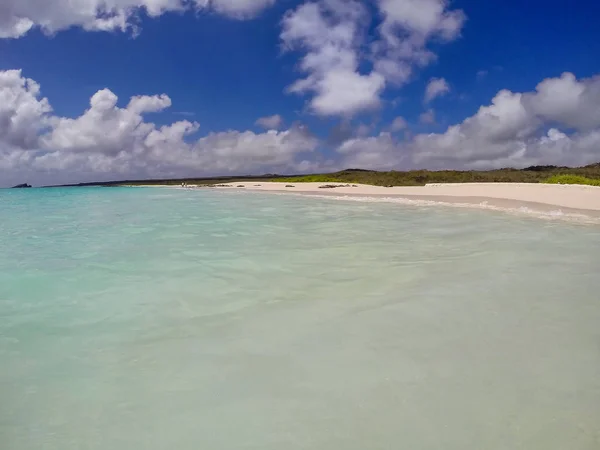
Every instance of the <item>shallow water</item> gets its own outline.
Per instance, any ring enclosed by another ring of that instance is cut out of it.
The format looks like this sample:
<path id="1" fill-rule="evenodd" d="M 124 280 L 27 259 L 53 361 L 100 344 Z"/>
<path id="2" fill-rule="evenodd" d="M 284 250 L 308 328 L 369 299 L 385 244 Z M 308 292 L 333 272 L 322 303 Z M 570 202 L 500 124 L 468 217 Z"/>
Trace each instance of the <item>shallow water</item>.
<path id="1" fill-rule="evenodd" d="M 81 449 L 400 449 L 598 449 L 600 440 L 600 228 L 482 211 L 204 190 L 94 188 L 0 191 L 0 449 Z"/>

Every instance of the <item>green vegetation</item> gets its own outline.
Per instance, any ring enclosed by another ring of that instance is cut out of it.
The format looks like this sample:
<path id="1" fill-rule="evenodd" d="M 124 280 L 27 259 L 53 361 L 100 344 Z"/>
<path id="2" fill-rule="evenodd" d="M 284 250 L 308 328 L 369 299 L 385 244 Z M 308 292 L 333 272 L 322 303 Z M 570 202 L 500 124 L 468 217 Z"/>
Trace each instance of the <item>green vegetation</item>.
<path id="1" fill-rule="evenodd" d="M 600 183 L 600 162 L 588 166 L 576 168 L 551 166 L 534 166 L 523 169 L 516 169 L 508 168 L 486 171 L 463 171 L 445 170 L 439 171 L 419 170 L 402 172 L 398 171 L 390 171 L 382 172 L 358 169 L 351 169 L 329 174 L 320 174 L 293 176 L 285 176 L 273 174 L 268 174 L 260 176 L 248 176 L 197 178 L 152 180 L 132 180 L 97 183 L 84 183 L 76 186 L 111 186 L 134 185 L 182 185 L 180 184 L 211 186 L 217 184 L 248 182 L 265 182 L 270 181 L 290 184 L 306 182 L 349 184 L 365 184 L 385 186 L 418 186 L 430 183 L 509 182 L 541 183 L 545 182 L 587 184 Z"/>
<path id="2" fill-rule="evenodd" d="M 522 170 L 508 168 L 488 171 L 453 171 L 449 170 L 437 171 L 420 170 L 403 172 L 397 171 L 382 172 L 354 169 L 350 169 L 335 173 L 322 175 L 310 175 L 281 178 L 273 178 L 269 181 L 291 183 L 314 182 L 367 184 L 385 186 L 419 186 L 431 183 L 517 182 L 534 183 L 544 182 L 553 176 L 578 176 L 583 179 L 587 178 L 591 182 L 600 182 L 600 164 L 596 164 L 585 167 L 575 168 L 548 166 L 533 166 Z"/>
<path id="3" fill-rule="evenodd" d="M 581 185 L 600 186 L 600 179 L 593 179 L 578 175 L 565 174 L 563 175 L 555 175 L 543 181 L 544 183 L 553 184 L 574 184 Z"/>
<path id="4" fill-rule="evenodd" d="M 345 181 L 340 179 L 333 175 L 321 174 L 315 175 L 308 175 L 288 177 L 279 178 L 275 178 L 269 181 L 287 183 L 291 183 L 296 182 L 300 183 L 304 182 L 333 183 L 345 183 Z"/>

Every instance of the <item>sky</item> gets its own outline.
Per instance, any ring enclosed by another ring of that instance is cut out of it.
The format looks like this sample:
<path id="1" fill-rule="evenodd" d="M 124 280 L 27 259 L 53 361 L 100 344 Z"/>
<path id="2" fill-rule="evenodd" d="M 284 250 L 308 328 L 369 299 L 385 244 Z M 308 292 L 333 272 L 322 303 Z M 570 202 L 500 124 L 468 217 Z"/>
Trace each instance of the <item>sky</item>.
<path id="1" fill-rule="evenodd" d="M 112 180 L 268 173 L 295 174 L 357 168 L 382 170 L 519 168 L 543 164 L 579 166 L 600 161 L 600 4 L 594 1 L 514 0 L 193 0 L 0 0 L 0 188 L 26 182 L 39 185 Z"/>

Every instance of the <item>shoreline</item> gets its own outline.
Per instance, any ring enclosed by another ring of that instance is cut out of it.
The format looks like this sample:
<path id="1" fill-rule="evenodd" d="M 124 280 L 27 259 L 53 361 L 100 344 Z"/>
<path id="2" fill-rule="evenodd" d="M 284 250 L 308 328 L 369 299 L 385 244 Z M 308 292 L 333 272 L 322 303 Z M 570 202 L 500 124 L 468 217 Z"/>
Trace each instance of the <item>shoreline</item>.
<path id="1" fill-rule="evenodd" d="M 445 205 L 508 211 L 538 213 L 547 216 L 596 219 L 600 219 L 600 187 L 577 185 L 539 184 L 527 183 L 478 183 L 432 184 L 421 186 L 408 186 L 386 187 L 367 185 L 338 185 L 334 188 L 321 188 L 326 185 L 336 185 L 332 183 L 299 183 L 287 188 L 288 184 L 276 182 L 242 182 L 228 185 L 215 185 L 215 189 L 286 194 L 297 194 L 306 196 L 335 197 L 342 199 L 374 199 L 381 201 L 420 205 Z"/>
<path id="2" fill-rule="evenodd" d="M 583 185 L 569 185 L 534 183 L 438 183 L 421 186 L 398 186 L 388 187 L 359 184 L 345 184 L 313 182 L 296 183 L 272 182 L 246 182 L 206 185 L 188 185 L 184 187 L 176 185 L 165 186 L 155 185 L 123 185 L 123 187 L 167 187 L 177 189 L 197 189 L 206 188 L 226 191 L 267 193 L 289 195 L 297 195 L 320 198 L 335 198 L 339 200 L 370 201 L 388 202 L 416 206 L 443 206 L 482 209 L 547 218 L 572 220 L 581 222 L 600 223 L 600 187 Z M 333 186 L 333 188 L 322 188 L 322 186 Z"/>

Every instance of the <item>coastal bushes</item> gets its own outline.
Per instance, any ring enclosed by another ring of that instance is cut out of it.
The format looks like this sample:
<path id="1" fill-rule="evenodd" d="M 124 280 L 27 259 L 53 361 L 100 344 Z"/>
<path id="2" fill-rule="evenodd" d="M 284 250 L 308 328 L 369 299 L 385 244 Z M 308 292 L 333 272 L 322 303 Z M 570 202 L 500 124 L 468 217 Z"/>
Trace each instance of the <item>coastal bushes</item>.
<path id="1" fill-rule="evenodd" d="M 551 184 L 574 184 L 581 185 L 600 186 L 600 179 L 593 179 L 578 175 L 565 174 L 563 175 L 556 175 L 549 178 L 543 181 L 544 183 Z"/>
<path id="2" fill-rule="evenodd" d="M 340 183 L 344 181 L 339 179 L 333 175 L 321 174 L 315 175 L 309 175 L 275 178 L 271 181 L 286 183 L 295 182 L 304 182 L 333 183 Z"/>
<path id="3" fill-rule="evenodd" d="M 419 170 L 402 172 L 398 171 L 387 171 L 383 172 L 351 169 L 329 174 L 309 175 L 269 179 L 275 182 L 295 183 L 312 182 L 348 184 L 348 183 L 387 186 L 422 186 L 429 183 L 460 183 L 511 182 L 540 183 L 556 175 L 577 175 L 582 177 L 586 176 L 591 179 L 600 178 L 600 167 L 572 168 L 561 168 L 553 166 L 537 166 L 520 170 L 510 168 L 487 171 L 461 171 L 445 170 L 439 171 Z"/>

